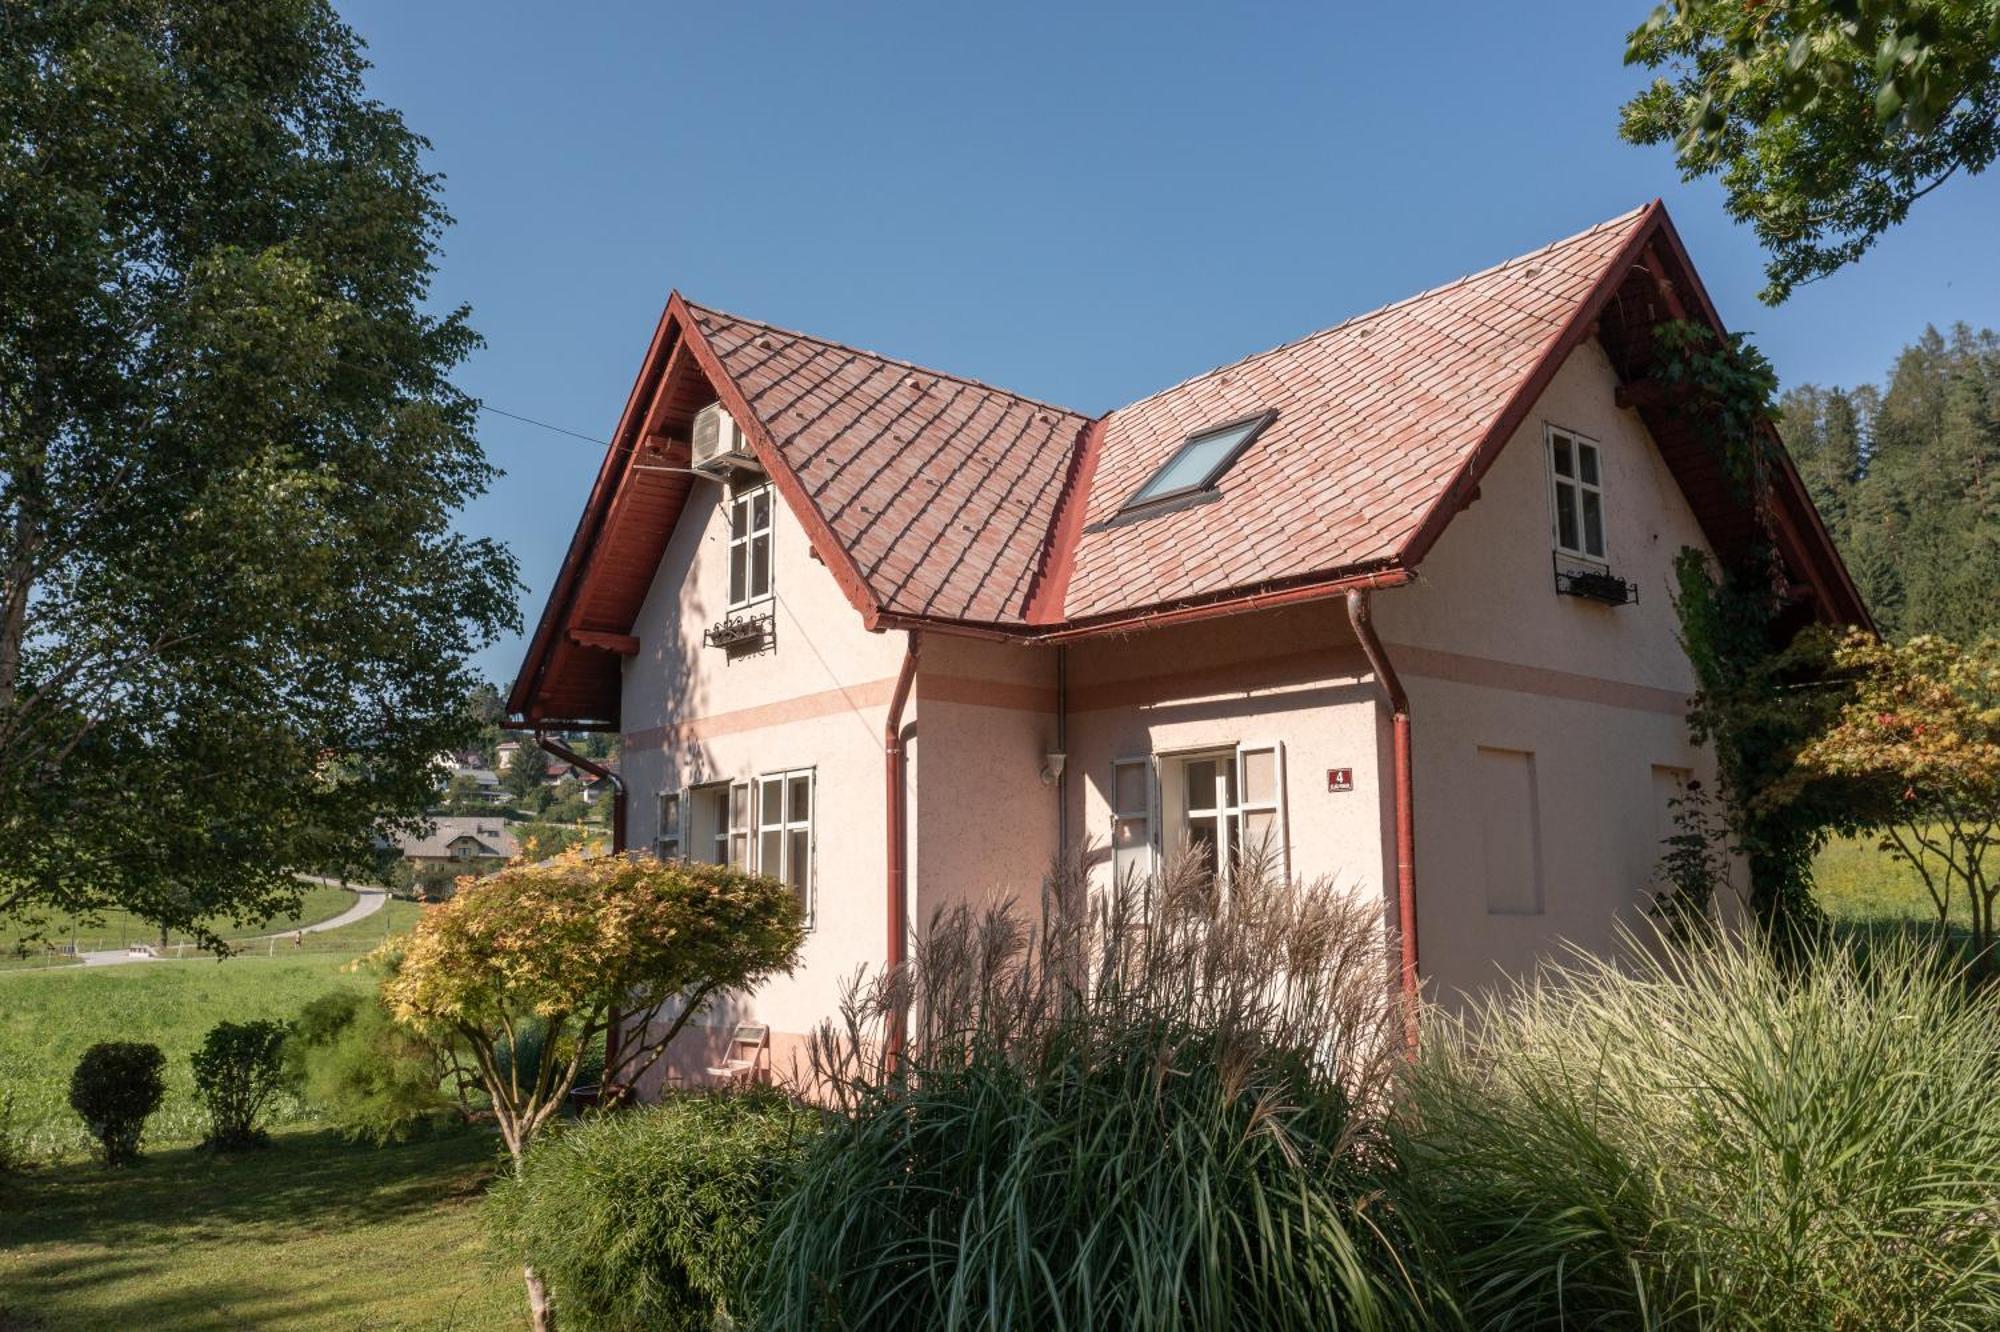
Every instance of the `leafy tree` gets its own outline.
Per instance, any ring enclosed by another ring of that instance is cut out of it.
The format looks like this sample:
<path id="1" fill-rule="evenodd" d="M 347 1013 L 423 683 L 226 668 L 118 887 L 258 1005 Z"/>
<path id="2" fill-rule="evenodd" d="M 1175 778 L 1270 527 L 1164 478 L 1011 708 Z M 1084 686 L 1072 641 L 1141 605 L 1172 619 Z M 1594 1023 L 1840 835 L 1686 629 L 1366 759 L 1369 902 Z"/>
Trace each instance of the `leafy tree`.
<path id="1" fill-rule="evenodd" d="M 546 775 L 549 757 L 532 739 L 520 736 L 522 743 L 514 760 L 500 775 L 503 787 L 515 797 L 517 803 L 530 808 L 539 809 L 546 803 Z"/>
<path id="2" fill-rule="evenodd" d="M 1626 63 L 1670 70 L 1624 107 L 1621 133 L 1634 144 L 1672 143 L 1684 179 L 1721 176 L 1732 215 L 1752 223 L 1769 254 L 1765 300 L 1778 304 L 1796 288 L 1859 258 L 1885 230 L 1903 221 L 1913 204 L 1959 172 L 1978 174 L 2000 154 L 2000 4 L 1993 0 L 1789 0 L 1751 4 L 1740 0 L 1669 0 L 1628 36 Z"/>
<path id="3" fill-rule="evenodd" d="M 467 655 L 516 622 L 514 563 L 499 545 L 454 534 L 450 517 L 492 477 L 473 434 L 475 406 L 446 376 L 478 342 L 461 309 L 437 316 L 424 309 L 446 215 L 418 137 L 363 89 L 360 43 L 324 0 L 23 0 L 0 15 L 0 544 L 0 917 L 120 907 L 214 944 L 213 920 L 265 918 L 299 900 L 293 869 L 364 863 L 379 823 L 414 819 L 433 795 L 431 757 L 467 739 Z"/>
<path id="4" fill-rule="evenodd" d="M 796 901 L 784 884 L 724 867 L 623 856 L 587 860 L 574 854 L 547 865 L 515 865 L 464 886 L 450 902 L 427 913 L 407 940 L 387 946 L 399 951 L 382 992 L 397 1020 L 433 1040 L 453 1043 L 468 1051 L 517 1169 L 535 1137 L 562 1109 L 590 1052 L 621 1010 L 645 1018 L 621 1023 L 604 1075 L 607 1090 L 629 1088 L 658 1060 L 678 1034 L 722 991 L 754 987 L 774 973 L 791 972 L 804 936 Z M 536 1327 L 550 1326 L 546 1288 L 532 1267 L 524 1271 Z M 531 1063 L 524 1038 L 533 1028 L 540 1034 Z"/>
<path id="5" fill-rule="evenodd" d="M 1798 754 L 1800 776 L 1842 780 L 1851 824 L 1883 833 L 1883 848 L 1911 866 L 1925 883 L 1943 931 L 1960 896 L 1970 910 L 1976 968 L 1989 974 L 1994 970 L 1996 938 L 2000 938 L 2000 638 L 1962 647 L 1941 638 L 1922 635 L 1898 647 L 1857 631 L 1840 644 L 1835 662 L 1854 677 L 1854 691 L 1831 728 Z"/>

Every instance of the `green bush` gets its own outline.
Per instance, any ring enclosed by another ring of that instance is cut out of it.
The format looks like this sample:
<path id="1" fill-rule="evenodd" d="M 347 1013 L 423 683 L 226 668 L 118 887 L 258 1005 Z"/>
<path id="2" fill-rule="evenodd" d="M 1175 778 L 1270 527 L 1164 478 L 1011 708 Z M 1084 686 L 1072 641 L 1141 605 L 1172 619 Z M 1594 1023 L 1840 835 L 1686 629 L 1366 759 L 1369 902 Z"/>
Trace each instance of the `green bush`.
<path id="1" fill-rule="evenodd" d="M 288 1030 L 284 1023 L 274 1021 L 224 1022 L 211 1027 L 200 1048 L 190 1056 L 196 1093 L 208 1116 L 210 1124 L 206 1144 L 224 1150 L 263 1144 L 268 1136 L 257 1125 L 258 1117 L 282 1084 L 282 1053 Z"/>
<path id="2" fill-rule="evenodd" d="M 771 1326 L 789 1328 L 1308 1329 L 1435 1326 L 1383 1240 L 1394 1219 L 1375 1210 L 1379 1114 L 1400 1039 L 1378 912 L 1331 886 L 1297 887 L 1241 871 L 1227 894 L 1181 865 L 1085 921 L 1051 911 L 1049 931 L 1033 935 L 1007 911 L 943 914 L 924 931 L 907 974 L 854 995 L 842 1029 L 820 1032 L 813 1063 L 847 1112 L 816 1144 L 769 1224 L 755 1304 Z M 918 1020 L 903 1061 L 880 1065 L 881 1016 L 907 1004 Z"/>
<path id="3" fill-rule="evenodd" d="M 1778 968 L 1755 944 L 1723 938 L 1690 950 L 1640 950 L 1628 966 L 1580 959 L 1428 1033 L 1397 1119 L 1398 1202 L 1424 1225 L 1423 1274 L 1458 1298 L 1474 1325 L 1488 1328 L 1953 1329 L 2000 1328 L 2000 1097 L 1995 1097 L 2000 998 L 1972 992 L 1933 955 L 1905 945 L 1871 956 L 1822 947 L 1802 972 Z"/>
<path id="4" fill-rule="evenodd" d="M 14 1122 L 15 1094 L 12 1089 L 0 1089 L 0 1174 L 7 1174 L 19 1170 L 25 1160 L 25 1152 L 17 1136 Z"/>
<path id="5" fill-rule="evenodd" d="M 797 1106 L 773 1091 L 728 1095 L 677 1095 L 654 1107 L 598 1117 L 539 1141 L 529 1152 L 518 1175 L 496 1183 L 488 1196 L 488 1219 L 496 1245 L 511 1259 L 529 1264 L 548 1282 L 561 1326 L 568 1329 L 682 1329 L 693 1332 L 730 1325 L 745 1312 L 740 1294 L 763 1220 L 821 1121 L 821 1113 Z"/>
<path id="6" fill-rule="evenodd" d="M 306 1003 L 293 1025 L 283 1056 L 286 1080 L 346 1138 L 380 1145 L 406 1140 L 458 1121 L 462 1114 L 444 1088 L 449 1071 L 435 1049 L 395 1021 L 375 992 L 336 991 Z"/>
<path id="7" fill-rule="evenodd" d="M 106 1166 L 130 1165 L 139 1159 L 139 1144 L 146 1118 L 158 1108 L 164 1095 L 164 1055 L 157 1045 L 133 1042 L 104 1042 L 87 1048 L 70 1078 L 69 1102 L 98 1140 Z"/>

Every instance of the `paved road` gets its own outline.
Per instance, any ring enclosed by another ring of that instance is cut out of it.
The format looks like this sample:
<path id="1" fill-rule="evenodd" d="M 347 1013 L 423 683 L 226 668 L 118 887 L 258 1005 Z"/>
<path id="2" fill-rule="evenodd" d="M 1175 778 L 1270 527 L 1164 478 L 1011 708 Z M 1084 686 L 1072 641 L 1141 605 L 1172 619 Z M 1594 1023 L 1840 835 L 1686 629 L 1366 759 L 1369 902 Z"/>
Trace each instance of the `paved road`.
<path id="1" fill-rule="evenodd" d="M 299 930 L 288 930 L 269 935 L 233 941 L 232 946 L 241 948 L 247 945 L 272 939 L 289 939 L 296 933 L 317 933 L 342 927 L 363 920 L 381 910 L 387 901 L 387 891 L 383 888 L 350 886 L 357 896 L 356 904 L 338 916 L 303 927 Z M 158 960 L 152 953 L 119 949 L 82 952 L 79 956 L 83 966 L 106 966 Z M 312 878 L 313 882 L 333 885 L 338 881 Z"/>

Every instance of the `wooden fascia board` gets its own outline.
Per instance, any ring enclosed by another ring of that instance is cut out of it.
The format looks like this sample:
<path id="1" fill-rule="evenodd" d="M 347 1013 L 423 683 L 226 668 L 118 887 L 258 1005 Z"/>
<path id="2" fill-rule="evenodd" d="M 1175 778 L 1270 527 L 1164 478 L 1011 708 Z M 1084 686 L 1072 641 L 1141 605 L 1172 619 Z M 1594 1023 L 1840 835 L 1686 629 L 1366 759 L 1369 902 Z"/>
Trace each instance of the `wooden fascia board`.
<path id="1" fill-rule="evenodd" d="M 598 557 L 611 533 L 618 527 L 633 500 L 632 465 L 637 453 L 636 422 L 628 418 L 614 438 L 614 457 L 619 465 L 611 480 L 611 491 L 571 586 L 560 622 L 563 632 L 549 647 L 544 676 L 557 673 L 579 647 L 574 638 L 583 605 L 589 595 Z M 666 383 L 685 362 L 687 341 L 684 324 L 657 372 L 657 383 Z M 645 398 L 649 408 L 654 395 Z"/>
<path id="2" fill-rule="evenodd" d="M 1416 568 L 1455 516 L 1469 504 L 1484 476 L 1532 410 L 1570 353 L 1588 337 L 1603 309 L 1658 230 L 1664 215 L 1664 205 L 1657 199 L 1647 207 L 1630 236 L 1604 268 L 1587 296 L 1555 334 L 1450 483 L 1434 501 L 1395 561 L 1404 568 Z"/>
<path id="3" fill-rule="evenodd" d="M 785 460 L 766 424 L 751 406 L 689 312 L 685 301 L 675 292 L 668 308 L 680 318 L 684 331 L 683 340 L 726 408 L 744 430 L 757 458 L 805 531 L 811 544 L 869 630 L 880 628 L 882 610 L 851 552 L 821 514 L 803 484 Z"/>
<path id="4" fill-rule="evenodd" d="M 533 697 L 547 673 L 553 651 L 561 642 L 559 626 L 566 620 L 576 581 L 595 543 L 610 496 L 623 470 L 619 465 L 621 444 L 628 450 L 631 431 L 646 395 L 649 378 L 661 369 L 662 350 L 668 346 L 674 327 L 674 295 L 670 295 L 668 305 L 662 312 L 623 411 L 538 622 L 508 701 L 511 714 L 531 718 Z"/>

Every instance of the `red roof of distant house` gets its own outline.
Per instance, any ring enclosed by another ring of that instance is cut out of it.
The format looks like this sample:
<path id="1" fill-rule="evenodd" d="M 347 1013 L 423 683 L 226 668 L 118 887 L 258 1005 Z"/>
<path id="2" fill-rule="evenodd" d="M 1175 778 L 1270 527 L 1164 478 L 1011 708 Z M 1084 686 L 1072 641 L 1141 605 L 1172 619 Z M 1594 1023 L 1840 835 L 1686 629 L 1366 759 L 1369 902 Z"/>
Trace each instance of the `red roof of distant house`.
<path id="1" fill-rule="evenodd" d="M 1721 325 L 1658 202 L 1527 255 L 1182 383 L 1097 419 L 969 380 L 671 298 L 509 703 L 528 723 L 611 725 L 617 715 L 618 659 L 602 646 L 627 636 L 688 490 L 687 477 L 630 466 L 648 459 L 684 466 L 693 411 L 718 397 L 738 421 L 838 582 L 871 629 L 906 624 L 1015 636 L 1065 636 L 1128 625 L 1162 614 L 1222 613 L 1274 597 L 1329 594 L 1357 579 L 1406 577 L 1460 508 L 1570 350 L 1594 334 L 1629 383 L 1648 371 L 1653 325 L 1672 317 Z M 1201 502 L 1121 520 L 1120 507 L 1191 433 L 1261 410 L 1276 416 Z M 1790 467 L 1778 477 L 1775 524 L 1791 572 L 1826 618 L 1865 623 L 1866 612 Z M 1713 546 L 1740 546 L 1757 524 L 1709 454 L 1668 411 L 1641 408 Z"/>

